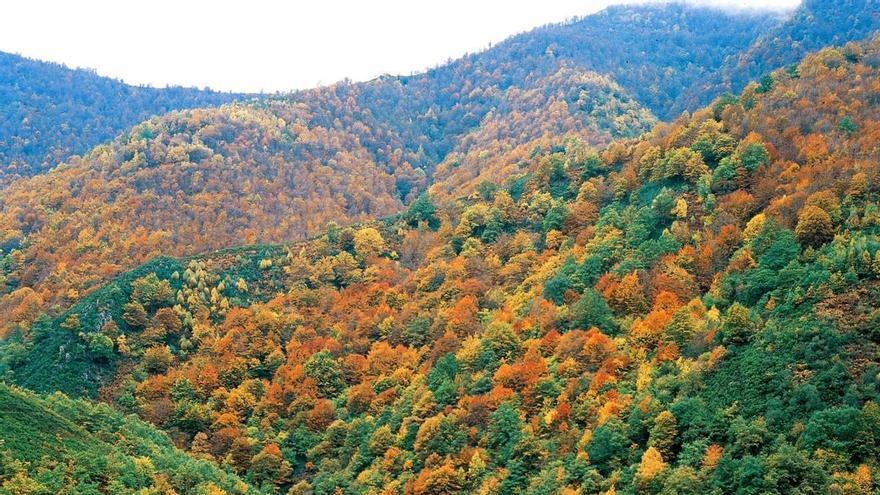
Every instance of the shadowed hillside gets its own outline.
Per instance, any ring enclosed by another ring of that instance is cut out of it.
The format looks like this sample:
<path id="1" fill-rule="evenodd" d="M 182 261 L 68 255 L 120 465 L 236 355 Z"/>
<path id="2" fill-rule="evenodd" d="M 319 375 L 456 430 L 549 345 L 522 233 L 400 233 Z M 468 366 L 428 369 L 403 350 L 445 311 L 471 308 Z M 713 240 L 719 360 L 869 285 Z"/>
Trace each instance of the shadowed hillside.
<path id="1" fill-rule="evenodd" d="M 90 70 L 70 69 L 62 65 L 33 60 L 12 54 L 0 52 L 0 187 L 17 176 L 29 176 L 46 171 L 72 155 L 84 153 L 97 145 L 110 140 L 129 127 L 153 116 L 184 108 L 215 106 L 242 98 L 246 95 L 221 93 L 191 88 L 173 87 L 161 89 L 127 85 L 120 81 L 100 76 Z"/>

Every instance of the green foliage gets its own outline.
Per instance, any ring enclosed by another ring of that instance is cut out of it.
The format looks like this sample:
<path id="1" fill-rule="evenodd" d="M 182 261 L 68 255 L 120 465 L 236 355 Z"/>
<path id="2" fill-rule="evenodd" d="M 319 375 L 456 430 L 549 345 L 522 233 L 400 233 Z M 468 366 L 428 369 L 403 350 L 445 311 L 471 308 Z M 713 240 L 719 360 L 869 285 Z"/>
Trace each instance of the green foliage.
<path id="1" fill-rule="evenodd" d="M 342 370 L 334 358 L 328 352 L 320 352 L 313 355 L 305 364 L 304 369 L 306 374 L 315 380 L 319 391 L 322 397 L 327 397 L 331 398 L 336 396 L 344 389 L 344 384 Z"/>
<path id="2" fill-rule="evenodd" d="M 493 450 L 495 463 L 503 466 L 507 464 L 514 452 L 514 449 L 518 444 L 522 438 L 520 414 L 517 406 L 512 402 L 508 401 L 503 403 L 490 415 L 487 436 L 488 447 Z"/>
<path id="3" fill-rule="evenodd" d="M 625 427 L 618 419 L 612 419 L 595 429 L 586 450 L 593 465 L 602 473 L 606 475 L 615 469 L 619 468 L 628 457 L 629 441 L 626 435 Z"/>
<path id="4" fill-rule="evenodd" d="M 607 333 L 612 332 L 615 328 L 610 308 L 603 297 L 598 293 L 591 289 L 586 289 L 580 298 L 572 308 L 573 326 L 577 328 L 588 329 L 594 326 Z"/>
<path id="5" fill-rule="evenodd" d="M 234 475 L 223 471 L 212 463 L 190 457 L 176 448 L 165 434 L 132 416 L 124 416 L 105 405 L 69 399 L 60 394 L 44 397 L 0 383 L 0 491 L 16 493 L 12 486 L 28 486 L 22 493 L 60 493 L 71 490 L 81 493 L 99 493 L 99 487 L 121 494 L 132 494 L 155 490 L 162 486 L 161 475 L 170 488 L 180 493 L 200 493 L 212 485 L 234 493 L 255 492 Z"/>
<path id="6" fill-rule="evenodd" d="M 734 303 L 726 312 L 724 322 L 721 329 L 722 338 L 722 342 L 726 344 L 740 345 L 749 341 L 752 337 L 755 325 L 747 308 L 738 303 Z"/>
<path id="7" fill-rule="evenodd" d="M 436 215 L 436 207 L 427 193 L 423 193 L 411 204 L 405 216 L 410 226 L 417 226 L 419 222 L 425 222 L 432 230 L 436 230 L 439 226 L 439 220 Z"/>
<path id="8" fill-rule="evenodd" d="M 758 167 L 769 164 L 769 153 L 764 145 L 757 143 L 750 143 L 740 154 L 740 161 L 745 169 L 750 172 L 754 172 Z"/>
<path id="9" fill-rule="evenodd" d="M 852 137 L 858 130 L 858 127 L 851 117 L 847 116 L 841 117 L 838 127 L 838 129 L 848 137 Z"/>

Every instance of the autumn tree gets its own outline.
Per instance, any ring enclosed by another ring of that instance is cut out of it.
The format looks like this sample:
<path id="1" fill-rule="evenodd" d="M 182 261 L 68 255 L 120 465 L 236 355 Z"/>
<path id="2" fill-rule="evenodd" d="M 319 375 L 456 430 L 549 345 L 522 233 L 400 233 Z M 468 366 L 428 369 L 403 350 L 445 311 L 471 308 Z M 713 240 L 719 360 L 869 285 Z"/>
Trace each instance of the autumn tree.
<path id="1" fill-rule="evenodd" d="M 800 212 L 795 230 L 795 234 L 798 240 L 803 244 L 815 247 L 819 246 L 830 240 L 834 234 L 834 229 L 831 217 L 826 211 L 816 206 L 806 206 Z"/>

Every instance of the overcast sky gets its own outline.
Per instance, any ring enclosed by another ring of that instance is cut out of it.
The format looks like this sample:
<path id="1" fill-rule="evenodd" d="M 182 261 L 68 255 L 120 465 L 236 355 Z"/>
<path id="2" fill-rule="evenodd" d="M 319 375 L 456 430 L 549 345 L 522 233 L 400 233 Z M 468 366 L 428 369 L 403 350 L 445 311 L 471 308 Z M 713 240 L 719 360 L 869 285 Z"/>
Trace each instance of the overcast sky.
<path id="1" fill-rule="evenodd" d="M 484 48 L 489 44 L 534 27 L 592 13 L 621 0 L 448 0 L 428 2 L 415 0 L 336 0 L 286 1 L 249 0 L 240 2 L 171 0 L 62 1 L 16 0 L 4 2 L 0 19 L 0 50 L 96 70 L 100 74 L 115 77 L 134 84 L 199 86 L 232 91 L 281 91 L 331 83 L 347 77 L 354 80 L 368 79 L 384 73 L 411 73 Z M 766 7 L 793 8 L 800 0 L 706 0 L 688 2 L 720 5 L 730 8 Z"/>

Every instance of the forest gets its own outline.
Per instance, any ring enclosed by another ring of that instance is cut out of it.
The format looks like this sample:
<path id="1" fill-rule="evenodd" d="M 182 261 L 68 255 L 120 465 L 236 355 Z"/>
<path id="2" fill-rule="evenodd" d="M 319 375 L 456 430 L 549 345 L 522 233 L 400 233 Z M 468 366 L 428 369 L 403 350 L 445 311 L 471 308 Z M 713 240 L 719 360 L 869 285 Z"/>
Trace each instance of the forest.
<path id="1" fill-rule="evenodd" d="M 202 477 L 203 489 L 298 494 L 609 493 L 875 493 L 880 425 L 877 310 L 872 303 L 880 292 L 880 199 L 877 138 L 880 131 L 880 45 L 879 39 L 820 51 L 698 111 L 639 136 L 598 147 L 570 135 L 529 155 L 523 170 L 499 184 L 487 179 L 456 200 L 440 201 L 425 192 L 400 213 L 350 226 L 332 224 L 306 241 L 221 250 L 190 257 L 158 258 L 94 291 L 56 317 L 36 316 L 33 324 L 14 328 L 1 353 L 5 380 L 41 392 L 102 401 L 167 433 L 173 447 L 224 471 Z M 34 460 L 15 471 L 16 480 L 51 493 L 48 467 Z"/>
<path id="2" fill-rule="evenodd" d="M 486 180 L 498 183 L 521 171 L 535 150 L 551 147 L 569 135 L 596 147 L 639 135 L 677 109 L 711 99 L 733 83 L 715 87 L 708 81 L 748 52 L 760 60 L 769 40 L 798 39 L 772 60 L 781 64 L 796 62 L 807 47 L 860 38 L 880 24 L 869 1 L 849 2 L 841 15 L 826 15 L 836 2 L 810 0 L 789 17 L 736 13 L 673 4 L 615 7 L 567 24 L 546 26 L 512 38 L 489 49 L 415 76 L 390 76 L 363 83 L 341 82 L 330 86 L 208 108 L 171 112 L 143 121 L 80 156 L 67 157 L 53 171 L 11 181 L 0 196 L 0 335 L 41 311 L 54 316 L 114 276 L 158 255 L 180 256 L 244 244 L 288 241 L 317 235 L 330 220 L 345 225 L 400 212 L 426 189 L 440 201 L 452 200 Z M 50 94 L 63 95 L 65 88 L 114 87 L 84 94 L 125 94 L 118 81 L 106 80 L 86 72 L 30 63 L 14 65 L 10 97 L 17 105 L 26 100 L 12 95 L 29 87 L 18 80 L 56 82 Z M 98 104 L 62 113 L 88 115 L 100 109 L 137 108 L 138 104 L 110 105 Z M 56 120 L 44 123 L 55 129 L 81 129 L 83 124 Z M 735 64 L 751 76 L 769 65 Z M 702 88 L 701 97 L 685 97 L 685 88 Z M 39 105 L 28 111 L 48 117 L 54 114 Z M 23 302 L 37 309 L 12 315 Z M 63 84 L 65 79 L 85 79 L 85 84 Z M 77 95 L 65 95 L 65 101 L 81 101 Z M 35 70 L 40 77 L 24 77 Z"/>
<path id="3" fill-rule="evenodd" d="M 560 25 L 547 25 L 426 72 L 257 97 L 171 88 L 148 97 L 91 73 L 18 60 L 17 84 L 55 134 L 32 149 L 0 144 L 0 162 L 17 163 L 0 182 L 0 494 L 274 494 L 303 495 L 686 494 L 870 495 L 880 492 L 880 104 L 880 39 L 874 1 L 807 1 L 791 14 L 729 13 L 678 4 L 616 7 Z M 124 115 L 60 94 L 68 90 L 153 101 Z M 106 122 L 100 137 L 79 134 L 77 144 L 51 144 L 68 132 L 58 123 L 74 114 L 83 122 Z M 69 107 L 57 115 L 47 111 L 27 71 L 41 71 Z M 61 77 L 83 78 L 83 85 L 60 82 Z"/>
<path id="4" fill-rule="evenodd" d="M 44 172 L 71 156 L 85 153 L 95 146 L 111 139 L 124 130 L 152 116 L 179 109 L 220 105 L 247 96 L 178 87 L 160 89 L 127 85 L 120 81 L 100 76 L 89 70 L 68 68 L 59 64 L 43 62 L 0 51 L 0 158 L 0 188 L 18 177 L 25 177 Z"/>

